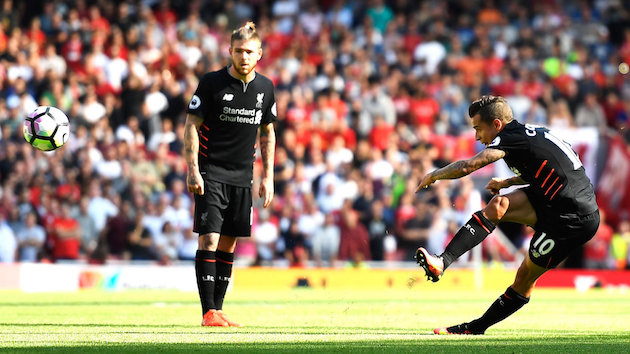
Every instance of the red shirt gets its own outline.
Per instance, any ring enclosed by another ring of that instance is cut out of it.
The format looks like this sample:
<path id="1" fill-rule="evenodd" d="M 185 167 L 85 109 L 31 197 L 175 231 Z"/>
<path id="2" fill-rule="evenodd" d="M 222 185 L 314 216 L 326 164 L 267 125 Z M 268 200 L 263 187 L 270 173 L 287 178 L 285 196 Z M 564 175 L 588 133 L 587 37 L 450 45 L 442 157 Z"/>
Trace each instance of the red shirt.
<path id="1" fill-rule="evenodd" d="M 80 227 L 76 219 L 70 218 L 59 217 L 54 219 L 52 224 L 53 234 L 53 255 L 55 259 L 78 259 L 79 256 L 80 240 L 73 237 L 61 238 L 57 235 L 56 230 L 60 229 L 64 231 L 74 231 L 79 230 Z"/>
<path id="2" fill-rule="evenodd" d="M 410 103 L 410 113 L 414 124 L 419 126 L 422 125 L 433 125 L 435 118 L 439 112 L 440 107 L 438 102 L 432 98 L 426 97 L 428 98 L 416 99 L 412 99 Z"/>
<path id="3" fill-rule="evenodd" d="M 387 124 L 381 124 L 373 127 L 369 134 L 368 138 L 371 145 L 380 149 L 381 151 L 386 149 L 391 135 L 394 131 L 393 127 Z"/>
<path id="4" fill-rule="evenodd" d="M 585 244 L 584 249 L 584 258 L 588 260 L 601 261 L 605 261 L 608 256 L 610 245 L 611 240 L 613 235 L 613 229 L 609 225 L 605 224 L 600 224 L 597 232 L 593 238 Z"/>
<path id="5" fill-rule="evenodd" d="M 346 260 L 353 260 L 358 258 L 364 260 L 370 260 L 371 256 L 369 244 L 369 236 L 367 230 L 359 221 L 352 229 L 342 223 L 341 228 L 341 235 L 339 249 L 339 259 Z"/>

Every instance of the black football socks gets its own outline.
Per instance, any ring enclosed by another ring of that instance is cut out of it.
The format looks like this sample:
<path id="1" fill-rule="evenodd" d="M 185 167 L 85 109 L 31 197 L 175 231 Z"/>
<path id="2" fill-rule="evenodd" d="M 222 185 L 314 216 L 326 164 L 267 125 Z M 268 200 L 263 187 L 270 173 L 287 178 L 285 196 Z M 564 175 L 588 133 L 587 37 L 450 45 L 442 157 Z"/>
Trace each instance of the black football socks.
<path id="1" fill-rule="evenodd" d="M 216 309 L 215 302 L 215 280 L 217 271 L 215 251 L 197 250 L 195 261 L 195 267 L 197 282 L 202 308 L 203 315 L 211 309 Z"/>
<path id="2" fill-rule="evenodd" d="M 444 270 L 453 262 L 463 254 L 477 245 L 481 242 L 494 230 L 495 226 L 492 222 L 485 217 L 481 211 L 477 211 L 465 225 L 461 227 L 447 246 L 444 252 L 441 256 L 444 262 Z"/>
<path id="3" fill-rule="evenodd" d="M 234 253 L 230 253 L 218 250 L 216 252 L 216 274 L 217 276 L 214 294 L 214 302 L 216 306 L 216 309 L 221 310 L 226 292 L 231 276 L 234 257 Z"/>
<path id="4" fill-rule="evenodd" d="M 483 334 L 487 328 L 503 320 L 518 310 L 529 302 L 529 298 L 519 294 L 510 287 L 508 287 L 504 294 L 501 295 L 489 308 L 481 317 L 468 323 L 468 328 L 472 333 Z"/>

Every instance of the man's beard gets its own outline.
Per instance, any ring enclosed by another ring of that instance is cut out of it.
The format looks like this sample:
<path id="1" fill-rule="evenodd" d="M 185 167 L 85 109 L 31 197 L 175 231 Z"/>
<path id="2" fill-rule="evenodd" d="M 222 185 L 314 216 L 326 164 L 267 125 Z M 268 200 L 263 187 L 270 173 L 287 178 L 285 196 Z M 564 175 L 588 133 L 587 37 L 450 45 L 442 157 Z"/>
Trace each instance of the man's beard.
<path id="1" fill-rule="evenodd" d="M 246 73 L 240 65 L 237 65 L 233 62 L 232 64 L 236 72 L 240 75 L 246 76 L 246 75 L 250 73 L 255 69 L 256 65 L 256 63 L 252 65 L 249 66 L 249 69 Z"/>

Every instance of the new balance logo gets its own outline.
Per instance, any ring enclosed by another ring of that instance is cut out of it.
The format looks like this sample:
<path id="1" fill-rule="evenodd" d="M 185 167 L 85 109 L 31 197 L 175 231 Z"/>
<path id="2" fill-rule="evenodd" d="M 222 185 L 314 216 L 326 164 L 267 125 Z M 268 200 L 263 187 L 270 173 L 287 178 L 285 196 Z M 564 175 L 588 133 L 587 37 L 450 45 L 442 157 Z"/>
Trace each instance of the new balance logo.
<path id="1" fill-rule="evenodd" d="M 234 95 L 232 94 L 226 93 L 225 95 L 224 93 L 223 100 L 226 101 L 232 101 L 234 97 Z"/>
<path id="2" fill-rule="evenodd" d="M 475 230 L 470 224 L 466 224 L 465 227 L 474 237 L 475 234 Z"/>
<path id="3" fill-rule="evenodd" d="M 200 278 L 204 281 L 207 281 L 214 282 L 215 280 L 214 276 L 210 275 L 205 275 Z"/>

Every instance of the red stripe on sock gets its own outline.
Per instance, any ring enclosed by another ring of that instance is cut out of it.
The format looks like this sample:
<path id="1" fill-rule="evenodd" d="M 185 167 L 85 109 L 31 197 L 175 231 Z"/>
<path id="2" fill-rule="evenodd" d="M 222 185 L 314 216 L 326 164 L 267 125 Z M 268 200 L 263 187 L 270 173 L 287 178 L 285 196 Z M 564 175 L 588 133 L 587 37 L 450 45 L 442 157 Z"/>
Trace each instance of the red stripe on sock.
<path id="1" fill-rule="evenodd" d="M 227 264 L 233 264 L 233 262 L 226 261 L 219 258 L 216 258 L 216 260 L 222 263 Z"/>
<path id="2" fill-rule="evenodd" d="M 538 170 L 535 176 L 535 178 L 538 178 L 539 175 L 544 166 L 547 164 L 548 160 L 545 160 L 541 165 Z"/>
<path id="3" fill-rule="evenodd" d="M 512 298 L 505 293 L 502 295 L 504 296 L 508 299 L 512 300 Z"/>
<path id="4" fill-rule="evenodd" d="M 473 216 L 482 227 L 489 233 L 491 232 L 481 221 L 479 217 L 475 214 L 473 214 Z"/>
<path id="5" fill-rule="evenodd" d="M 195 258 L 196 262 L 197 260 L 211 263 L 215 263 L 217 261 L 213 259 L 205 259 Z"/>
<path id="6" fill-rule="evenodd" d="M 553 168 L 547 177 L 544 181 L 542 185 L 541 184 L 541 188 L 543 188 L 547 181 L 553 173 L 556 170 L 554 169 Z"/>

